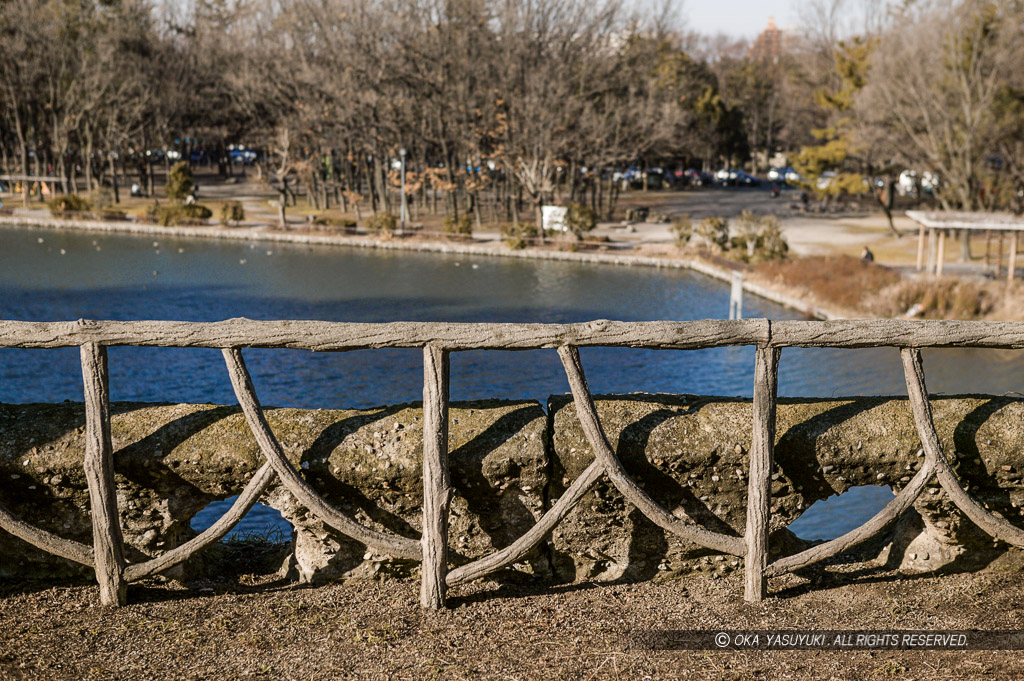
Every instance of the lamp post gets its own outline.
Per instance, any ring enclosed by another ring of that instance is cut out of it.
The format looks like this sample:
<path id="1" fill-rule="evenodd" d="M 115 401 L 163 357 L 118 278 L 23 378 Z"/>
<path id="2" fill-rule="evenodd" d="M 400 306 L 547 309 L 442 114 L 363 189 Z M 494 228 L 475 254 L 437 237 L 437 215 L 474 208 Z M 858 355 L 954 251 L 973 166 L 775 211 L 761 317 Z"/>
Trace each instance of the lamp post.
<path id="1" fill-rule="evenodd" d="M 403 147 L 399 149 L 399 153 L 401 161 L 401 231 L 403 235 L 405 230 L 407 217 L 407 206 L 405 188 L 405 178 L 406 158 L 407 152 L 406 148 Z"/>

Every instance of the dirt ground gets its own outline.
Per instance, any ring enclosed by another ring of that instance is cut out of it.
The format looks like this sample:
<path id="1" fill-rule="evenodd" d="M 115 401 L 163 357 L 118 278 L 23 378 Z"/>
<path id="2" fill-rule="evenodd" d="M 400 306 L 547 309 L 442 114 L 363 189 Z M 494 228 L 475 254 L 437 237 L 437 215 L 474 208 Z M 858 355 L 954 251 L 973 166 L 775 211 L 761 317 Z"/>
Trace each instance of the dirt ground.
<path id="1" fill-rule="evenodd" d="M 98 607 L 96 586 L 23 583 L 0 587 L 0 679 L 723 679 L 1018 679 L 1024 666 L 1024 652 L 981 650 L 741 650 L 651 650 L 644 632 L 671 630 L 785 630 L 807 632 L 819 629 L 886 630 L 1010 630 L 1024 627 L 1024 585 L 1016 575 L 966 574 L 901 578 L 864 565 L 848 573 L 820 570 L 772 580 L 769 599 L 755 606 L 743 603 L 741 575 L 637 584 L 503 585 L 487 581 L 454 589 L 448 611 L 432 613 L 420 610 L 415 580 L 304 587 L 273 581 L 251 586 L 248 579 L 190 585 L 148 583 L 130 587 L 128 607 L 109 611 Z"/>

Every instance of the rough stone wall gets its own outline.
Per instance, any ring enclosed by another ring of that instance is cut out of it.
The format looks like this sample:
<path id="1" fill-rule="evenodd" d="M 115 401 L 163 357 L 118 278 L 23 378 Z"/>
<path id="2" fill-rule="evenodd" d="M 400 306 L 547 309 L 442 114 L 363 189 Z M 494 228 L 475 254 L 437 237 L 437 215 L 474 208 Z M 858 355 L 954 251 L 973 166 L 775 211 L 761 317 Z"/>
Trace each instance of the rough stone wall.
<path id="1" fill-rule="evenodd" d="M 596 399 L 597 410 L 610 442 L 625 467 L 653 498 L 670 510 L 699 520 L 712 530 L 739 535 L 744 532 L 752 409 L 749 400 L 686 396 L 632 395 Z M 885 485 L 898 492 L 925 461 L 907 399 L 854 398 L 832 400 L 781 400 L 778 407 L 775 464 L 772 474 L 772 531 L 770 549 L 774 557 L 807 545 L 784 528 L 816 502 L 862 485 Z M 630 580 L 677 576 L 694 571 L 720 575 L 742 565 L 738 559 L 719 555 L 665 533 L 624 500 L 607 482 L 602 480 L 574 514 L 553 532 L 552 543 L 556 568 L 561 576 L 575 568 L 577 577 Z M 1020 475 L 1024 467 L 1024 401 L 1001 397 L 960 397 L 933 400 L 934 419 L 942 447 L 974 497 L 1011 521 L 1021 520 L 1024 490 Z M 897 526 L 886 558 L 909 572 L 929 571 L 951 563 L 956 568 L 1020 569 L 1023 553 L 997 544 L 959 512 L 934 481 Z M 550 496 L 555 499 L 592 458 L 570 399 L 553 396 L 548 403 L 552 418 L 554 469 Z"/>
<path id="2" fill-rule="evenodd" d="M 452 404 L 450 442 L 453 486 L 450 540 L 455 562 L 478 557 L 510 543 L 532 525 L 592 459 L 570 400 L 560 396 L 550 398 L 546 415 L 537 402 L 481 402 Z M 112 404 L 112 429 L 121 517 L 130 560 L 160 552 L 191 538 L 190 519 L 209 503 L 238 493 L 262 461 L 243 417 L 234 406 Z M 629 471 L 657 501 L 718 531 L 741 533 L 744 526 L 751 407 L 749 400 L 684 396 L 632 395 L 597 399 L 598 411 L 612 445 Z M 833 400 L 781 400 L 778 411 L 776 466 L 772 477 L 773 553 L 792 552 L 802 544 L 784 528 L 815 502 L 858 485 L 882 484 L 899 490 L 922 464 L 920 446 L 906 399 L 853 398 Z M 418 404 L 356 411 L 267 409 L 267 418 L 291 461 L 324 496 L 362 521 L 414 538 L 420 528 L 422 413 Z M 740 561 L 666 536 L 603 480 L 529 560 L 514 567 L 520 572 L 556 579 L 658 579 L 698 571 L 717 575 L 739 567 Z M 84 445 L 84 409 L 79 403 L 52 405 L 0 405 L 0 503 L 25 520 L 62 536 L 91 542 L 87 496 L 81 465 Z M 1000 396 L 934 399 L 936 427 L 944 448 L 973 495 L 1012 522 L 1021 520 L 1024 401 Z M 941 567 L 1019 569 L 1021 552 L 991 542 L 932 486 L 898 525 L 885 558 L 911 572 Z M 263 499 L 296 526 L 292 564 L 301 581 L 362 577 L 414 569 L 337 534 L 311 515 L 284 490 L 274 486 Z M 44 554 L 0 530 L 0 577 L 86 574 L 86 569 Z"/>

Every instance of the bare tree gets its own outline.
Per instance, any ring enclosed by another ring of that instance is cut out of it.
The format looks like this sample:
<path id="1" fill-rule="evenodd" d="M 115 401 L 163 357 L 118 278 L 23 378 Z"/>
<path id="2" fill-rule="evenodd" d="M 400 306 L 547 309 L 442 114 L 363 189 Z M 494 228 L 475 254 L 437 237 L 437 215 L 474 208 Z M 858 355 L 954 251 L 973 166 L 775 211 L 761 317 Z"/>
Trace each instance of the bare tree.
<path id="1" fill-rule="evenodd" d="M 1006 0 L 992 2 L 973 0 L 957 3 L 941 0 L 929 4 L 929 12 L 918 8 L 900 17 L 875 50 L 870 79 L 857 100 L 857 113 L 866 124 L 892 132 L 890 152 L 909 167 L 931 171 L 940 177 L 938 196 L 944 205 L 972 210 L 983 205 L 981 179 L 991 158 L 998 151 L 1000 131 L 995 106 L 1000 93 L 1020 75 L 1024 61 L 1021 43 L 1019 3 Z"/>

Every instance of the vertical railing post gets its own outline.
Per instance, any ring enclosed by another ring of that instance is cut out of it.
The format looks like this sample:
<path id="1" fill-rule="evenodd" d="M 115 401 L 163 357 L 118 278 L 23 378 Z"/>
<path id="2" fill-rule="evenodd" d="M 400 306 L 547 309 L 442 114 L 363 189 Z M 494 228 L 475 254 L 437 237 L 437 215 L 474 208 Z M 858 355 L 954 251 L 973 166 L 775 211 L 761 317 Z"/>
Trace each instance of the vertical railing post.
<path id="1" fill-rule="evenodd" d="M 730 294 L 729 315 L 729 320 L 737 320 L 743 318 L 742 304 L 743 300 L 743 288 L 744 276 L 742 272 L 734 271 L 732 275 Z"/>
<path id="2" fill-rule="evenodd" d="M 917 258 L 916 265 L 916 270 L 920 271 L 924 268 L 925 246 L 925 239 L 926 229 L 923 223 L 921 224 L 919 229 Z"/>
<path id="3" fill-rule="evenodd" d="M 945 249 L 946 231 L 948 231 L 944 229 L 939 231 L 938 236 L 938 243 L 936 261 L 935 275 L 937 278 L 941 278 L 943 274 L 945 255 Z"/>
<path id="4" fill-rule="evenodd" d="M 445 607 L 446 595 L 447 556 L 449 508 L 451 490 L 448 457 L 449 361 L 449 352 L 435 346 L 426 346 L 424 350 L 423 495 L 423 511 L 421 585 L 420 600 L 423 608 L 438 609 Z"/>
<path id="5" fill-rule="evenodd" d="M 1011 233 L 1010 251 L 1008 269 L 1008 275 L 1007 279 L 1008 283 L 1013 283 L 1015 276 L 1017 255 L 1018 253 L 1018 238 L 1019 232 L 1015 231 Z"/>
<path id="6" fill-rule="evenodd" d="M 930 274 L 934 274 L 936 265 L 937 245 L 937 230 L 932 226 L 928 231 L 928 245 L 927 268 L 927 272 Z"/>
<path id="7" fill-rule="evenodd" d="M 1002 276 L 1002 267 L 1004 252 L 1005 231 L 1001 230 L 997 232 L 999 237 L 998 248 L 998 254 L 996 264 L 995 278 L 998 279 Z"/>
<path id="8" fill-rule="evenodd" d="M 107 351 L 105 347 L 94 343 L 81 346 L 81 360 L 83 376 L 86 419 L 86 434 L 84 470 L 89 492 L 92 520 L 96 578 L 99 584 L 101 606 L 120 606 L 126 603 L 125 561 L 122 531 L 120 526 L 113 466 L 113 451 L 111 443 Z"/>
<path id="9" fill-rule="evenodd" d="M 758 347 L 756 353 L 755 373 L 752 414 L 752 438 L 750 454 L 747 510 L 745 540 L 746 544 L 745 567 L 745 601 L 750 602 L 762 601 L 766 594 L 766 576 L 770 511 L 771 476 L 776 425 L 777 380 L 780 349 L 776 347 Z"/>

